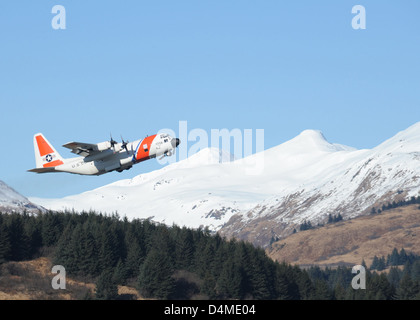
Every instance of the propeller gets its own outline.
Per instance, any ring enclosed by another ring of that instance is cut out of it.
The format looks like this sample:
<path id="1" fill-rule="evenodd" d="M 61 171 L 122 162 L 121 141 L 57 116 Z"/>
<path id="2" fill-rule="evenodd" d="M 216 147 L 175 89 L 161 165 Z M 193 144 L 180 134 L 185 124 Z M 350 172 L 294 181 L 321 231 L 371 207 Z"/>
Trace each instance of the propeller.
<path id="1" fill-rule="evenodd" d="M 110 140 L 111 148 L 113 148 L 115 152 L 115 148 L 114 147 L 116 143 L 117 145 L 117 143 L 114 139 L 113 141 L 112 134 L 110 134 Z"/>
<path id="2" fill-rule="evenodd" d="M 171 152 L 170 150 L 166 152 L 158 159 L 161 160 L 166 156 L 172 156 L 173 152 L 172 154 L 172 150 Z"/>
<path id="3" fill-rule="evenodd" d="M 121 147 L 126 150 L 127 154 L 129 154 L 129 149 L 128 151 L 127 145 L 129 141 L 127 140 L 128 141 L 124 141 L 123 137 L 121 136 L 122 143 Z"/>

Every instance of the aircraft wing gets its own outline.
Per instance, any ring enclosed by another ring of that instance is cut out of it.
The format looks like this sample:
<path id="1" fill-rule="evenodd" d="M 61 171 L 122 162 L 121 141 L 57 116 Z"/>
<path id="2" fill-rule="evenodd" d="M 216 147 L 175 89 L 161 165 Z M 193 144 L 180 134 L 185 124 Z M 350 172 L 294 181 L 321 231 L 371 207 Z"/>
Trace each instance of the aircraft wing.
<path id="1" fill-rule="evenodd" d="M 109 149 L 111 148 L 111 144 L 108 142 L 103 142 L 96 144 L 87 143 L 79 142 L 70 142 L 65 144 L 62 146 L 71 149 L 71 152 L 84 157 L 96 154 Z"/>

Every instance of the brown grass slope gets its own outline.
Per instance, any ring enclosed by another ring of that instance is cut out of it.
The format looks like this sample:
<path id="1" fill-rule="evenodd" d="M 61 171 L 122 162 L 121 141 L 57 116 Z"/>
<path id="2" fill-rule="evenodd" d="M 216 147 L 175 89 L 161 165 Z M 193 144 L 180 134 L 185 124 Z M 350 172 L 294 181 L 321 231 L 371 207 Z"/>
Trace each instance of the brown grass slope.
<path id="1" fill-rule="evenodd" d="M 90 281 L 81 281 L 66 277 L 66 289 L 53 289 L 51 283 L 52 279 L 56 274 L 51 273 L 52 264 L 49 258 L 45 257 L 41 257 L 33 260 L 17 262 L 8 262 L 0 265 L 0 300 L 79 300 L 95 297 L 95 284 Z M 118 293 L 122 299 L 142 299 L 135 288 L 126 286 L 118 286 Z"/>
<path id="2" fill-rule="evenodd" d="M 399 251 L 402 247 L 407 251 L 420 255 L 420 210 L 418 205 L 407 206 L 385 211 L 379 214 L 360 217 L 354 219 L 326 225 L 319 228 L 299 232 L 291 235 L 274 243 L 267 253 L 271 258 L 280 262 L 285 261 L 289 263 L 300 265 L 354 265 L 359 264 L 364 260 L 369 267 L 374 256 L 387 256 L 396 247 Z"/>

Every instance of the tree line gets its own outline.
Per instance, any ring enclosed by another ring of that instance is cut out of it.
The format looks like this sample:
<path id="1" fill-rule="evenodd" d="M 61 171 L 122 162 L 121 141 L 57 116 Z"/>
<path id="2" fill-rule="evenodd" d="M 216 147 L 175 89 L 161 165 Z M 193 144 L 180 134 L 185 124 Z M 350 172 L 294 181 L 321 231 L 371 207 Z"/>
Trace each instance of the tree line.
<path id="1" fill-rule="evenodd" d="M 390 255 L 389 253 L 385 259 L 385 256 L 379 257 L 375 255 L 373 259 L 372 263 L 369 270 L 376 270 L 381 271 L 391 266 L 405 265 L 407 263 L 410 265 L 416 262 L 419 258 L 418 256 L 412 253 L 407 253 L 403 247 L 399 252 L 395 247 Z"/>
<path id="2" fill-rule="evenodd" d="M 375 259 L 369 269 L 364 261 L 361 262 L 366 271 L 366 289 L 353 290 L 351 283 L 354 274 L 351 273 L 352 268 L 347 267 L 327 268 L 322 270 L 318 267 L 312 267 L 307 270 L 310 276 L 311 280 L 315 282 L 320 281 L 324 282 L 324 297 L 340 300 L 420 300 L 420 257 L 412 253 L 408 253 L 402 248 L 399 254 L 396 248 L 388 256 L 387 261 L 389 268 L 387 272 L 377 272 Z"/>
<path id="3" fill-rule="evenodd" d="M 343 220 L 343 218 L 341 214 L 339 213 L 336 215 L 329 214 L 328 217 L 327 224 L 330 224 L 339 222 Z M 312 225 L 311 221 L 306 221 L 306 220 L 301 224 L 299 226 L 299 231 L 303 231 L 313 229 L 316 227 L 313 225 Z M 321 223 L 320 223 L 319 223 L 315 226 L 317 227 L 321 227 L 325 225 Z M 293 233 L 296 233 L 296 229 L 295 230 L 294 228 Z"/>
<path id="4" fill-rule="evenodd" d="M 380 208 L 372 207 L 370 212 L 371 214 L 375 214 L 380 213 L 384 211 L 400 207 L 415 204 L 420 204 L 420 196 L 414 197 L 416 196 L 413 196 L 409 198 L 411 199 L 388 202 L 387 204 L 383 204 Z M 420 206 L 417 208 L 420 209 Z"/>
<path id="5" fill-rule="evenodd" d="M 367 280 L 369 290 L 353 290 L 350 285 L 353 275 L 350 268 L 325 269 L 311 268 L 306 270 L 286 263 L 275 262 L 266 255 L 264 250 L 244 241 L 228 240 L 210 232 L 206 229 L 194 230 L 174 225 L 170 227 L 145 220 L 136 219 L 129 221 L 116 215 L 105 215 L 92 212 L 48 212 L 35 215 L 14 213 L 8 214 L 0 213 L 0 264 L 10 261 L 19 261 L 32 259 L 48 251 L 53 263 L 64 266 L 69 277 L 88 277 L 96 283 L 95 299 L 118 299 L 117 285 L 133 284 L 145 298 L 171 299 L 188 299 L 192 298 L 211 299 L 343 299 L 377 298 L 386 299 L 419 297 L 420 272 L 416 263 L 420 264 L 417 258 L 405 262 L 412 269 L 393 270 L 391 275 L 380 275 L 370 271 Z M 402 293 L 404 288 L 409 288 L 411 293 L 405 297 Z"/>

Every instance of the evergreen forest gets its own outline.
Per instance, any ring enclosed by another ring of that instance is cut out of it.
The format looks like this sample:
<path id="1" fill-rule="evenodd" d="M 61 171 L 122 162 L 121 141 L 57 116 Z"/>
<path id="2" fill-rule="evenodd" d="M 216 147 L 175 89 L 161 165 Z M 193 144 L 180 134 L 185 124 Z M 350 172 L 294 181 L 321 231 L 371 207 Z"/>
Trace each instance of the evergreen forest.
<path id="1" fill-rule="evenodd" d="M 285 263 L 274 262 L 266 255 L 264 250 L 242 241 L 225 239 L 204 229 L 194 230 L 174 225 L 170 226 L 154 223 L 149 220 L 128 220 L 117 215 L 105 215 L 93 212 L 57 212 L 49 211 L 35 215 L 26 213 L 0 213 L 0 265 L 9 261 L 21 261 L 33 259 L 47 253 L 53 264 L 64 266 L 68 277 L 82 277 L 91 279 L 96 283 L 95 299 L 119 299 L 117 285 L 133 284 L 144 298 L 169 299 L 252 299 L 263 300 L 290 299 L 294 300 L 325 299 L 420 299 L 420 258 L 404 251 L 390 253 L 388 260 L 389 272 L 378 273 L 376 267 L 367 269 L 367 290 L 355 290 L 350 286 L 354 275 L 348 267 L 322 269 L 318 267 L 304 269 Z"/>

